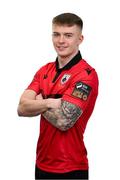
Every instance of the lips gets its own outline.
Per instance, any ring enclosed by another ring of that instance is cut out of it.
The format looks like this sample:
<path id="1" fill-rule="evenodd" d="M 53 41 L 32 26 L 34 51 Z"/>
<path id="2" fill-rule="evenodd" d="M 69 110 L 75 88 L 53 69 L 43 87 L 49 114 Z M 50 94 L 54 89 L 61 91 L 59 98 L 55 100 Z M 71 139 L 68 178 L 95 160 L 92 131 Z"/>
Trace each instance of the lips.
<path id="1" fill-rule="evenodd" d="M 61 46 L 57 46 L 57 49 L 61 51 L 65 50 L 67 47 Z"/>

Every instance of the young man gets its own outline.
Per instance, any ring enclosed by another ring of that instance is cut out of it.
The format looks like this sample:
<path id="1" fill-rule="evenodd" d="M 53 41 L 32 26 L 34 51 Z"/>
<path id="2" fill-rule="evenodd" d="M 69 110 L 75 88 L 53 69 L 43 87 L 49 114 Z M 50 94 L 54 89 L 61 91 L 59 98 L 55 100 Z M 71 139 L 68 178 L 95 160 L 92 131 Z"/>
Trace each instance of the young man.
<path id="1" fill-rule="evenodd" d="M 54 18 L 52 24 L 52 39 L 54 47 L 57 53 L 57 57 L 55 62 L 51 62 L 39 69 L 35 75 L 32 81 L 28 87 L 21 96 L 20 101 L 18 108 L 18 115 L 21 116 L 27 116 L 27 117 L 39 115 L 41 114 L 40 121 L 40 133 L 37 146 L 36 168 L 35 171 L 35 179 L 88 179 L 88 165 L 87 152 L 83 140 L 83 135 L 88 121 L 93 111 L 98 92 L 98 78 L 95 70 L 83 59 L 79 50 L 79 46 L 83 40 L 82 30 L 83 24 L 81 18 L 74 14 L 70 13 L 65 13 L 59 15 Z"/>

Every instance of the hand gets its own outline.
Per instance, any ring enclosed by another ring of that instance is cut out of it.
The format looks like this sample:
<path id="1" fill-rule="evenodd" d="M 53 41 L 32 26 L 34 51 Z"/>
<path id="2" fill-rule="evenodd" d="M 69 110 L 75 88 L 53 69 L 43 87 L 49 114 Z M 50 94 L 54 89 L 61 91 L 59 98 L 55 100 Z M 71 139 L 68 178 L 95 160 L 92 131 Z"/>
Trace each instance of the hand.
<path id="1" fill-rule="evenodd" d="M 43 100 L 42 94 L 40 94 L 36 96 L 36 100 Z"/>
<path id="2" fill-rule="evenodd" d="M 48 98 L 47 101 L 48 108 L 59 108 L 61 105 L 61 98 L 56 99 L 52 98 Z"/>

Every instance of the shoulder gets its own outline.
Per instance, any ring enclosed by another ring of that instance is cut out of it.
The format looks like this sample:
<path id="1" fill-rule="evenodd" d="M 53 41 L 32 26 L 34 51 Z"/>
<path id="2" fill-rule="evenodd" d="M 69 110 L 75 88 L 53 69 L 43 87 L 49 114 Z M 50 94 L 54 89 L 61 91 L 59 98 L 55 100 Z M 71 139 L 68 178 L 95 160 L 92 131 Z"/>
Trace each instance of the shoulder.
<path id="1" fill-rule="evenodd" d="M 76 81 L 80 81 L 85 82 L 91 85 L 92 86 L 97 87 L 99 83 L 98 76 L 97 72 L 96 72 L 95 68 L 94 68 L 90 65 L 83 59 L 78 63 L 77 67 L 76 65 L 76 70 L 73 72 L 75 72 L 74 76 L 75 74 L 74 79 Z"/>
<path id="2" fill-rule="evenodd" d="M 82 59 L 81 61 L 81 65 L 79 62 L 79 66 L 82 67 L 79 69 L 81 69 L 80 73 L 81 71 L 80 75 L 81 74 L 83 78 L 86 78 L 90 80 L 94 79 L 98 79 L 98 75 L 94 67 L 93 67 L 89 64 L 88 64 L 86 60 Z"/>

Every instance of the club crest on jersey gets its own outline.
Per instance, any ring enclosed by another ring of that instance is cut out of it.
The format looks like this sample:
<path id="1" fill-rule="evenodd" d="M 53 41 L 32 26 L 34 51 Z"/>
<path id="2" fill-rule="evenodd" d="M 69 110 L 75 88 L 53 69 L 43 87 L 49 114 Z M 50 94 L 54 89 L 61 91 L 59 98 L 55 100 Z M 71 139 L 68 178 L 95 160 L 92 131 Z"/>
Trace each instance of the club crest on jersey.
<path id="1" fill-rule="evenodd" d="M 64 74 L 61 80 L 61 84 L 62 84 L 66 83 L 69 79 L 71 75 L 67 74 Z"/>

